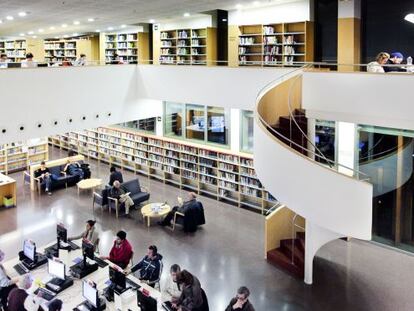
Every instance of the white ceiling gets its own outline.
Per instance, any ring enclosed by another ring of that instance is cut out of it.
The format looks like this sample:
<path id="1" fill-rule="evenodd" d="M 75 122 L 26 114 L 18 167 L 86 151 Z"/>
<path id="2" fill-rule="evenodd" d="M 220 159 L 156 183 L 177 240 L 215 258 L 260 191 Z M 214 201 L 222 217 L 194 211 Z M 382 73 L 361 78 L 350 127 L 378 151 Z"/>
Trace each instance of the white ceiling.
<path id="1" fill-rule="evenodd" d="M 237 4 L 241 4 L 245 8 L 293 1 L 295 0 L 263 0 L 254 2 L 253 0 L 120 0 L 116 1 L 110 0 L 0 0 L 0 20 L 4 22 L 0 24 L 0 36 L 18 36 L 21 32 L 27 35 L 28 31 L 33 31 L 34 35 L 45 36 L 92 32 L 98 29 L 105 30 L 109 27 L 119 28 L 122 24 L 131 25 L 139 23 L 148 23 L 150 19 L 160 22 L 173 19 L 183 18 L 183 14 L 187 12 L 193 15 L 198 13 L 216 9 L 234 10 Z M 24 17 L 19 17 L 18 13 L 23 11 L 29 13 Z M 11 21 L 5 19 L 9 15 L 15 18 Z M 94 18 L 95 22 L 87 22 L 88 18 Z M 79 21 L 80 25 L 74 25 L 73 21 Z M 61 24 L 68 24 L 67 28 L 62 28 Z M 44 29 L 40 34 L 38 29 Z M 53 26 L 54 30 L 49 28 Z"/>

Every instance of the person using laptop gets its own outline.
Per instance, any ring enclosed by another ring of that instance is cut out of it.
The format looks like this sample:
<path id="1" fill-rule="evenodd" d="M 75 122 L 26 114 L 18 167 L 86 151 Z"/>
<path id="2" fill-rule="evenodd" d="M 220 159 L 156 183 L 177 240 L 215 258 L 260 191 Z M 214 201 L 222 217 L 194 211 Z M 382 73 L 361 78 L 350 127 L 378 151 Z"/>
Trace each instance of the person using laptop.
<path id="1" fill-rule="evenodd" d="M 158 283 L 160 279 L 161 275 L 162 267 L 162 255 L 158 253 L 157 247 L 154 244 L 148 247 L 147 255 L 137 264 L 131 268 L 131 274 L 139 270 L 139 279 L 147 284 L 153 288 L 157 282 Z"/>
<path id="2" fill-rule="evenodd" d="M 72 160 L 68 159 L 66 164 L 63 170 L 66 173 L 70 175 L 79 176 L 79 179 L 83 179 L 84 177 L 84 173 L 79 163 L 75 161 L 76 162 L 72 162 L 70 161 Z"/>
<path id="3" fill-rule="evenodd" d="M 197 202 L 196 198 L 197 198 L 196 194 L 193 192 L 189 192 L 187 201 L 183 202 L 181 198 L 179 196 L 178 201 L 179 205 L 174 207 L 166 216 L 162 221 L 158 222 L 159 225 L 163 226 L 167 226 L 171 225 L 171 221 L 174 217 L 174 215 L 177 211 L 184 214 L 191 208 L 196 206 Z"/>
<path id="4" fill-rule="evenodd" d="M 101 259 L 108 260 L 117 265 L 123 269 L 127 267 L 131 259 L 133 254 L 132 247 L 128 240 L 126 238 L 127 235 L 126 232 L 121 230 L 117 234 L 112 248 L 110 252 L 109 256 L 101 256 Z"/>
<path id="5" fill-rule="evenodd" d="M 197 310 L 203 306 L 203 299 L 201 285 L 199 281 L 196 277 L 186 270 L 183 270 L 177 274 L 177 280 L 178 284 L 182 287 L 182 291 L 181 295 L 177 301 L 172 302 L 172 306 L 177 309 L 183 311 L 188 311 Z"/>
<path id="6" fill-rule="evenodd" d="M 0 301 L 3 306 L 4 311 L 8 311 L 7 304 L 7 299 L 9 294 L 16 286 L 19 280 L 20 279 L 16 277 L 14 278 L 9 278 L 4 267 L 2 263 L 5 257 L 5 253 L 1 250 L 0 251 Z"/>
<path id="7" fill-rule="evenodd" d="M 111 197 L 118 200 L 119 202 L 120 203 L 125 205 L 125 217 L 128 218 L 132 218 L 129 214 L 130 208 L 134 206 L 134 202 L 133 201 L 127 192 L 122 188 L 121 183 L 117 180 L 115 181 L 114 181 L 113 185 L 109 192 L 109 197 Z"/>
<path id="8" fill-rule="evenodd" d="M 24 274 L 20 279 L 18 283 L 18 287 L 13 288 L 8 296 L 8 311 L 37 311 L 42 303 L 41 294 L 40 290 L 38 295 L 28 293 L 28 291 L 31 287 L 33 282 L 33 277 L 29 274 Z"/>
<path id="9" fill-rule="evenodd" d="M 86 225 L 85 231 L 78 235 L 70 237 L 67 239 L 70 241 L 81 239 L 85 239 L 89 241 L 90 243 L 94 245 L 94 250 L 97 251 L 99 247 L 99 233 L 96 229 L 95 225 L 97 221 L 91 220 L 87 220 Z"/>
<path id="10" fill-rule="evenodd" d="M 180 266 L 177 264 L 173 264 L 170 268 L 170 273 L 164 286 L 163 295 L 164 296 L 166 301 L 167 300 L 173 302 L 177 302 L 182 292 L 182 287 L 178 284 L 177 279 L 177 275 L 181 270 Z"/>
<path id="11" fill-rule="evenodd" d="M 243 286 L 238 289 L 236 297 L 232 298 L 228 306 L 225 310 L 226 311 L 255 311 L 254 307 L 253 306 L 248 299 L 250 292 L 248 288 L 244 286 Z"/>

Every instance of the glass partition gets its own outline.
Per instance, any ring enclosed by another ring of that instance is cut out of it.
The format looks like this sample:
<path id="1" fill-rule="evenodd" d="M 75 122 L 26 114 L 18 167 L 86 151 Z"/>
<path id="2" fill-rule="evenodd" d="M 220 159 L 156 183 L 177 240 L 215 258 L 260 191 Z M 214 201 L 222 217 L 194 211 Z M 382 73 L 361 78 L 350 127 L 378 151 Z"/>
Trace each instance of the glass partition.
<path id="1" fill-rule="evenodd" d="M 186 138 L 189 139 L 204 140 L 205 138 L 206 121 L 205 112 L 205 106 L 201 105 L 190 104 L 186 104 Z"/>
<path id="2" fill-rule="evenodd" d="M 147 132 L 145 133 L 155 134 L 156 130 L 156 119 L 157 118 L 153 117 L 151 118 L 143 119 L 131 121 L 120 124 L 121 126 L 138 130 L 138 131 Z"/>
<path id="3" fill-rule="evenodd" d="M 214 143 L 228 145 L 228 123 L 225 108 L 213 107 L 208 106 L 207 109 L 207 118 L 208 122 L 207 135 L 207 141 Z"/>
<path id="4" fill-rule="evenodd" d="M 254 116 L 252 111 L 242 111 L 241 114 L 241 151 L 251 153 L 253 152 L 253 134 L 254 120 Z"/>
<path id="5" fill-rule="evenodd" d="M 183 137 L 184 111 L 184 105 L 180 103 L 166 102 L 164 104 L 165 117 L 164 118 L 165 121 L 164 126 L 164 135 L 172 137 Z"/>

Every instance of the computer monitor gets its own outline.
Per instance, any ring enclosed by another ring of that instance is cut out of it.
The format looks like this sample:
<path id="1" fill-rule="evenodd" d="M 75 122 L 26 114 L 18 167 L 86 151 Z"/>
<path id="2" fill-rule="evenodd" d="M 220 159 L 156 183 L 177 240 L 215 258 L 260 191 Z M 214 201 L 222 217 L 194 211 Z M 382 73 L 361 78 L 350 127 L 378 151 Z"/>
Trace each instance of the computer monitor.
<path id="1" fill-rule="evenodd" d="M 86 240 L 83 240 L 82 243 L 82 248 L 83 254 L 85 258 L 90 258 L 88 259 L 94 260 L 94 248 L 93 244 Z"/>
<path id="2" fill-rule="evenodd" d="M 126 287 L 126 277 L 124 273 L 112 267 L 109 267 L 109 277 L 111 282 L 119 288 L 121 289 L 125 289 Z"/>
<path id="3" fill-rule="evenodd" d="M 49 259 L 48 262 L 48 273 L 53 276 L 62 280 L 65 280 L 65 264 L 59 261 L 51 259 Z"/>
<path id="4" fill-rule="evenodd" d="M 157 300 L 150 296 L 145 295 L 142 291 L 138 290 L 137 291 L 137 305 L 140 307 L 141 311 L 157 311 Z"/>
<path id="5" fill-rule="evenodd" d="M 34 243 L 28 240 L 25 240 L 23 244 L 23 250 L 24 256 L 32 261 L 35 261 L 36 247 Z"/>
<path id="6" fill-rule="evenodd" d="M 63 242 L 67 243 L 67 230 L 64 226 L 63 224 L 58 224 L 57 227 L 57 238 L 60 239 L 61 242 Z"/>
<path id="7" fill-rule="evenodd" d="M 98 291 L 96 287 L 96 284 L 90 281 L 86 280 L 84 280 L 83 283 L 82 291 L 82 295 L 87 301 L 87 302 L 95 308 L 98 308 L 99 300 Z"/>
<path id="8" fill-rule="evenodd" d="M 21 68 L 21 63 L 17 62 L 11 62 L 7 64 L 8 66 L 8 68 Z"/>

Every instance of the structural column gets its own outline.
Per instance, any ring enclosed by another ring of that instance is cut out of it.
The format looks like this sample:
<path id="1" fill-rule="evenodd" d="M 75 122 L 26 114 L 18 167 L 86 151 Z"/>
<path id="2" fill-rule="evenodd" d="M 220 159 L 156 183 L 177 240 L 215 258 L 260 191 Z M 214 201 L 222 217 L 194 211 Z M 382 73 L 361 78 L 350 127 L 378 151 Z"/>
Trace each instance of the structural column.
<path id="1" fill-rule="evenodd" d="M 338 63 L 342 65 L 338 66 L 338 71 L 359 71 L 359 66 L 350 66 L 347 64 L 360 64 L 361 58 L 361 0 L 352 0 L 346 1 L 342 0 L 338 0 Z"/>

